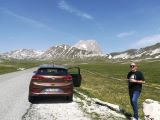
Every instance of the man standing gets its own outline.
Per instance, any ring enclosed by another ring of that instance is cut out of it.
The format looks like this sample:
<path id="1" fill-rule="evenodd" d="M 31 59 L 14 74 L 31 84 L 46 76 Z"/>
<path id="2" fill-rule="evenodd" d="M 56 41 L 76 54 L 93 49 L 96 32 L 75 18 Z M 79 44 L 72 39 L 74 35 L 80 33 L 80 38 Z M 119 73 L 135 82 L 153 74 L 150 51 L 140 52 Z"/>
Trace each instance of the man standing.
<path id="1" fill-rule="evenodd" d="M 130 66 L 130 71 L 127 76 L 128 82 L 129 93 L 131 106 L 132 106 L 134 114 L 133 117 L 134 117 L 133 120 L 138 120 L 138 103 L 137 105 L 138 98 L 140 95 L 142 88 L 142 84 L 145 83 L 143 74 L 139 71 L 137 71 L 137 65 L 135 63 L 131 63 Z"/>

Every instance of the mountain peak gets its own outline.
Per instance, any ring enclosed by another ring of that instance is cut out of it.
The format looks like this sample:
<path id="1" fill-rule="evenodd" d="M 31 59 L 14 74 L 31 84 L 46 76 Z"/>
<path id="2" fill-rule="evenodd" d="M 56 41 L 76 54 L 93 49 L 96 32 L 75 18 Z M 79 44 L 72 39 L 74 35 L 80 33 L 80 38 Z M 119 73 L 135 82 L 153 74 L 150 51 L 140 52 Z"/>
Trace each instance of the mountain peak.
<path id="1" fill-rule="evenodd" d="M 102 54 L 102 52 L 98 44 L 95 40 L 81 40 L 72 47 L 76 47 L 76 48 L 88 51 L 90 51 L 96 54 Z"/>

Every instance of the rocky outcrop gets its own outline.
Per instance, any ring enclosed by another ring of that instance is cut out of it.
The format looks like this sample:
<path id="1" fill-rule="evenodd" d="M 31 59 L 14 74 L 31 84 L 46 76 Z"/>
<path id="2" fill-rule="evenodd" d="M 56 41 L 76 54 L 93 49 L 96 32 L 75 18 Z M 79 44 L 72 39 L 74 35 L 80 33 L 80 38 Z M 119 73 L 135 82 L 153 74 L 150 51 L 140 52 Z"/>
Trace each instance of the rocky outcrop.
<path id="1" fill-rule="evenodd" d="M 160 120 L 160 102 L 149 99 L 146 99 L 144 103 L 143 101 L 143 108 L 144 116 L 144 120 Z"/>

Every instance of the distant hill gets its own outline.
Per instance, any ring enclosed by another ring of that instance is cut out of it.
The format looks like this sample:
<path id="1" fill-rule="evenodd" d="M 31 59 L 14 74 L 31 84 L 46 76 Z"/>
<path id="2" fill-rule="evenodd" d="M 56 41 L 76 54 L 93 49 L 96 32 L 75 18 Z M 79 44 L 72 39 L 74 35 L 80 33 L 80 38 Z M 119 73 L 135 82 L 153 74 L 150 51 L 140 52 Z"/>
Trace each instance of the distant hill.
<path id="1" fill-rule="evenodd" d="M 143 48 L 137 49 L 132 49 L 121 52 L 115 52 L 108 54 L 107 53 L 107 58 L 110 59 L 149 59 L 156 58 L 160 58 L 160 43 L 157 43 L 157 44 Z"/>

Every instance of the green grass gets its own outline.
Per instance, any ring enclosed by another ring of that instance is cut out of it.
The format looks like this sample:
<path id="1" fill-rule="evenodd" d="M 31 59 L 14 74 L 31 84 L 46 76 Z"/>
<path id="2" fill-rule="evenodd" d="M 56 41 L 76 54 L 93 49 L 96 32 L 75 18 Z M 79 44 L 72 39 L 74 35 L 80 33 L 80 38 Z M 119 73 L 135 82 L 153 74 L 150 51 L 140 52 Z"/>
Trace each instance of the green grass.
<path id="1" fill-rule="evenodd" d="M 14 67 L 10 66 L 4 66 L 0 65 L 0 74 L 8 73 L 11 72 L 16 71 L 16 68 L 13 66 Z"/>
<path id="2" fill-rule="evenodd" d="M 43 61 L 37 61 L 33 60 L 35 61 L 29 60 L 2 60 L 0 63 L 0 74 L 3 74 L 11 72 L 18 71 L 18 68 L 25 68 L 26 69 L 37 66 L 43 63 Z"/>
<path id="3" fill-rule="evenodd" d="M 79 90 L 84 92 L 89 95 L 89 96 L 98 98 L 104 101 L 120 105 L 126 112 L 131 113 L 132 113 L 132 111 L 129 100 L 128 91 L 128 85 L 126 81 L 126 77 L 129 70 L 129 63 L 124 64 L 120 63 L 110 63 L 104 62 L 100 61 L 102 62 L 92 63 L 80 65 L 83 78 L 83 80 L 81 88 L 76 88 Z M 141 95 L 139 99 L 139 113 L 141 118 L 143 118 L 142 105 L 143 102 L 148 98 L 159 101 L 160 99 L 160 90 L 156 88 L 160 88 L 160 74 L 159 76 L 160 71 L 159 66 L 160 66 L 160 62 L 143 62 L 145 61 L 137 63 L 139 67 L 139 70 L 143 72 L 146 80 L 146 84 L 143 87 L 143 89 Z"/>

